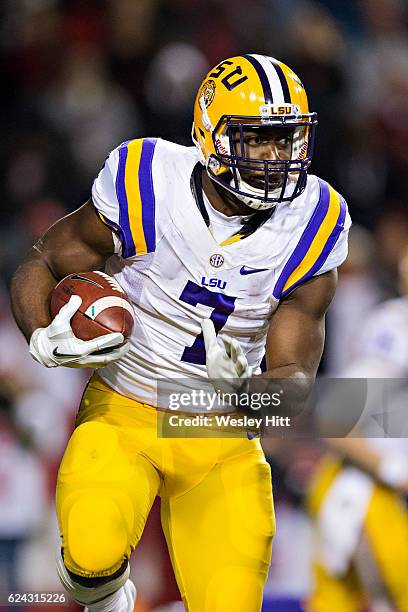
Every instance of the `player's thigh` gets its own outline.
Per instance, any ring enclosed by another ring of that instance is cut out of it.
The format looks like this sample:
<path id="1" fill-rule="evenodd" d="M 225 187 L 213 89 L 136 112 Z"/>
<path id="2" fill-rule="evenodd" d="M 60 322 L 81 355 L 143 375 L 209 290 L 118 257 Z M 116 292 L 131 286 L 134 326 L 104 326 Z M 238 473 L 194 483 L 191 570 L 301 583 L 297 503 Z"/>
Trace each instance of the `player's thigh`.
<path id="1" fill-rule="evenodd" d="M 188 492 L 176 498 L 162 499 L 162 520 L 180 590 L 189 612 L 224 612 L 229 609 L 238 612 L 256 612 L 261 609 L 263 589 L 270 562 L 272 542 L 275 526 L 270 469 L 261 450 L 240 455 L 217 465 L 201 482 Z"/>
<path id="2" fill-rule="evenodd" d="M 84 576 L 105 576 L 115 572 L 139 541 L 146 519 L 159 487 L 160 479 L 155 469 L 144 456 L 132 451 L 131 441 L 116 427 L 97 421 L 87 421 L 76 428 L 69 442 L 58 473 L 56 504 L 66 567 L 75 573 Z"/>

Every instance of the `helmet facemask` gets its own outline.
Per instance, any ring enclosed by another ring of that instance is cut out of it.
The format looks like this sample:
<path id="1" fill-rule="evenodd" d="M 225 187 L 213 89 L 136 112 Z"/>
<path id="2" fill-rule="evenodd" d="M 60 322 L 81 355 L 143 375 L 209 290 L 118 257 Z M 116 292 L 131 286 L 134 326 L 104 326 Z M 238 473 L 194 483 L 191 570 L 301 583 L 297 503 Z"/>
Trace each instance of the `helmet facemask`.
<path id="1" fill-rule="evenodd" d="M 207 161 L 207 170 L 212 180 L 233 194 L 245 204 L 256 210 L 270 209 L 278 203 L 292 200 L 301 194 L 306 187 L 307 173 L 312 159 L 315 128 L 317 123 L 316 114 L 312 113 L 305 115 L 294 114 L 283 116 L 256 117 L 224 115 L 212 131 L 212 136 L 215 153 L 210 155 Z M 258 141 L 262 143 L 273 142 L 276 154 L 274 159 L 258 158 L 253 157 L 254 148 L 249 145 Z"/>

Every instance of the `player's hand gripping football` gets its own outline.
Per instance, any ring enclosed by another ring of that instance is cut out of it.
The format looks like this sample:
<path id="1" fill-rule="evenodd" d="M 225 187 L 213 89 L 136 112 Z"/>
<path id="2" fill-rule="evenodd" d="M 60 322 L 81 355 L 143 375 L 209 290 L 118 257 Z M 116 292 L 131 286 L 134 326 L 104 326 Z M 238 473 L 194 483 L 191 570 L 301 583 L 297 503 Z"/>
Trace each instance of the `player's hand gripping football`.
<path id="1" fill-rule="evenodd" d="M 30 338 L 29 352 L 36 361 L 49 368 L 60 366 L 87 368 L 100 368 L 111 362 L 119 359 L 127 353 L 130 347 L 129 342 L 124 343 L 124 336 L 120 333 L 110 333 L 88 341 L 81 340 L 74 335 L 70 322 L 73 316 L 82 304 L 81 296 L 73 295 L 67 304 L 63 306 L 48 327 L 36 329 Z M 92 354 L 102 350 L 108 350 L 102 354 Z"/>
<path id="2" fill-rule="evenodd" d="M 208 376 L 216 390 L 222 392 L 227 392 L 236 391 L 241 388 L 246 379 L 252 377 L 252 369 L 249 365 L 240 344 L 237 340 L 225 335 L 220 336 L 223 343 L 223 348 L 217 342 L 217 338 L 213 322 L 209 319 L 205 319 L 201 324 L 203 333 L 206 352 L 206 366 Z"/>

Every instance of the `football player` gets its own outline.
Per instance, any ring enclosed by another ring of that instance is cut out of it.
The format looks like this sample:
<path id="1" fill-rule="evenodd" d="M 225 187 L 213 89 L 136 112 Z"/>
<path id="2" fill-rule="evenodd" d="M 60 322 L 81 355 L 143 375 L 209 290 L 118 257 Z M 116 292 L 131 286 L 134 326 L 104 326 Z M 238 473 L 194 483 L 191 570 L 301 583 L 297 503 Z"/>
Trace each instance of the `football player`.
<path id="1" fill-rule="evenodd" d="M 401 264 L 401 288 L 405 296 L 379 304 L 369 316 L 358 340 L 358 353 L 342 376 L 355 378 L 394 378 L 393 387 L 388 386 L 387 397 L 391 402 L 380 421 L 388 427 L 385 434 L 373 418 L 369 420 L 370 427 L 362 425 L 355 433 L 366 434 L 365 438 L 334 438 L 327 441 L 332 453 L 324 460 L 311 488 L 309 502 L 314 522 L 317 545 L 314 558 L 315 583 L 307 608 L 312 612 L 325 612 L 331 610 L 358 612 L 363 609 L 387 611 L 408 611 L 408 512 L 406 502 L 408 494 L 408 449 L 406 421 L 408 357 L 408 251 Z M 381 407 L 377 405 L 381 387 L 376 385 L 372 399 L 368 396 L 368 407 L 379 420 Z"/>
<path id="2" fill-rule="evenodd" d="M 260 376 L 260 363 L 266 351 L 266 379 L 289 378 L 302 394 L 311 387 L 323 350 L 325 313 L 336 289 L 336 268 L 346 258 L 349 219 L 344 198 L 321 178 L 308 176 L 317 119 L 309 110 L 304 85 L 289 67 L 274 58 L 250 54 L 223 60 L 204 78 L 194 105 L 193 148 L 154 138 L 130 140 L 113 149 L 93 185 L 91 200 L 53 226 L 35 246 L 13 278 L 12 299 L 16 320 L 29 342 L 32 356 L 47 367 L 99 367 L 88 385 L 59 471 L 56 502 L 63 547 L 56 566 L 63 584 L 72 597 L 90 610 L 132 610 L 135 590 L 129 578 L 128 558 L 139 540 L 155 496 L 161 497 L 162 523 L 179 588 L 187 610 L 191 612 L 254 612 L 261 609 L 263 587 L 269 567 L 274 524 L 270 471 L 258 439 L 248 436 L 212 439 L 158 438 L 157 428 L 158 411 L 169 408 L 158 399 L 157 380 L 216 380 L 232 378 L 237 386 L 248 377 Z M 58 280 L 71 272 L 100 268 L 113 275 L 134 302 L 136 325 L 128 344 L 120 334 L 112 334 L 85 343 L 74 336 L 69 322 L 82 300 L 75 295 L 50 322 L 49 297 Z"/>

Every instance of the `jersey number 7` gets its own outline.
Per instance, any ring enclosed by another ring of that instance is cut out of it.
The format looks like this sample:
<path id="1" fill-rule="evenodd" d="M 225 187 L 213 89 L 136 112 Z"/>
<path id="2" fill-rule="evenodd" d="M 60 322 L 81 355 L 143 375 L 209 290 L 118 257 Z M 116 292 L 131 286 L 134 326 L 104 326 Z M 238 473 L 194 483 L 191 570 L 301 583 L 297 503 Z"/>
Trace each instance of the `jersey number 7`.
<path id="1" fill-rule="evenodd" d="M 193 306 L 200 304 L 213 308 L 210 318 L 214 325 L 217 335 L 225 324 L 229 316 L 234 311 L 236 297 L 232 297 L 219 292 L 213 292 L 189 280 L 180 296 L 180 300 Z M 184 349 L 181 359 L 182 361 L 201 365 L 206 363 L 204 340 L 202 331 L 196 338 L 192 346 Z"/>

